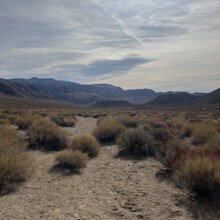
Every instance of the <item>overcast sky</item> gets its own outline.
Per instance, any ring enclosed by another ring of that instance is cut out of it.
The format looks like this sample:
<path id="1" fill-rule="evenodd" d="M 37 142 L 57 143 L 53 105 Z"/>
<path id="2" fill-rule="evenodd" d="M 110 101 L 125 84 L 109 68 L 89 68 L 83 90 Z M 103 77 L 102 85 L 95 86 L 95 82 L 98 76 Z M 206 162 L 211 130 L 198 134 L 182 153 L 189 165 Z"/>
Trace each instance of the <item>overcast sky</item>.
<path id="1" fill-rule="evenodd" d="M 201 91 L 208 92 L 220 87 L 220 0 L 214 0 L 106 0 L 0 0 L 0 78 L 13 78 L 17 77 L 30 78 L 34 76 L 41 78 L 52 78 L 84 83 L 109 83 L 126 88 L 149 88 L 159 91 L 176 90 Z"/>

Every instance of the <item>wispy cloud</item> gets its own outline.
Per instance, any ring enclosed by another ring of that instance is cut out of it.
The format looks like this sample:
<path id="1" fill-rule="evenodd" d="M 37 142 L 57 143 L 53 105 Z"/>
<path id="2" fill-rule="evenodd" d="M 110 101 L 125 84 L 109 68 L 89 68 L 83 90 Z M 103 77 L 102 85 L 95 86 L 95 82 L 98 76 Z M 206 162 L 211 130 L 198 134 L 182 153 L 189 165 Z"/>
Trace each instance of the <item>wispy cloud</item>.
<path id="1" fill-rule="evenodd" d="M 29 0 L 0 0 L 0 77 L 8 78 L 15 77 L 29 77 L 33 76 L 46 77 L 54 77 L 62 79 L 87 83 L 100 83 L 104 82 L 111 83 L 128 88 L 147 87 L 159 90 L 181 90 L 185 88 L 191 91 L 209 91 L 219 86 L 220 82 L 219 70 L 220 66 L 220 54 L 219 50 L 220 40 L 220 2 L 216 0 L 199 0 L 195 1 L 185 0 L 180 1 L 148 0 L 122 0 L 118 1 L 112 0 Z"/>

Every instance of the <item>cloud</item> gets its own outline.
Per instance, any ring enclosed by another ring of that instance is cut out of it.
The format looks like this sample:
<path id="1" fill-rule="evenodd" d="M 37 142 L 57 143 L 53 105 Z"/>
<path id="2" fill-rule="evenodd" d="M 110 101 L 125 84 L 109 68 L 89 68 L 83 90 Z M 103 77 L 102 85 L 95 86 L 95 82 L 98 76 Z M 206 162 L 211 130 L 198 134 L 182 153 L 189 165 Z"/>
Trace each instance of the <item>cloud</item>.
<path id="1" fill-rule="evenodd" d="M 92 63 L 88 65 L 81 66 L 80 69 L 80 73 L 87 76 L 101 76 L 106 75 L 111 76 L 120 74 L 125 73 L 130 70 L 140 65 L 145 63 L 152 62 L 152 60 L 150 60 L 138 57 L 125 57 L 125 58 L 118 60 L 99 60 Z"/>
<path id="2" fill-rule="evenodd" d="M 216 0 L 199 0 L 195 1 L 185 0 L 179 1 L 165 0 L 122 0 L 118 1 L 112 0 L 31 0 L 0 0 L 0 27 L 1 31 L 0 40 L 0 77 L 6 78 L 17 77 L 50 77 L 86 83 L 111 83 L 128 88 L 140 88 L 147 87 L 159 90 L 178 90 L 186 88 L 191 91 L 195 90 L 206 91 L 214 89 L 219 86 L 220 81 L 219 74 L 220 65 L 218 61 L 220 57 L 219 49 L 220 41 L 220 2 Z"/>

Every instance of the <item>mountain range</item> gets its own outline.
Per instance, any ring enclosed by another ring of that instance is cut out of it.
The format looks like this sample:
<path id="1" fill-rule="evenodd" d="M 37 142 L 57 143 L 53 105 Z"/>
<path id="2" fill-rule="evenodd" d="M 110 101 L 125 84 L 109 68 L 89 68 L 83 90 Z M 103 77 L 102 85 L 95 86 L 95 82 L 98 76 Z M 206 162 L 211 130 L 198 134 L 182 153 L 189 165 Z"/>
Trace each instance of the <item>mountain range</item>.
<path id="1" fill-rule="evenodd" d="M 190 104 L 197 105 L 220 104 L 220 89 L 218 89 L 213 92 L 208 94 L 198 93 L 191 94 L 186 92 L 174 92 L 158 93 L 150 89 L 139 89 L 127 90 L 108 84 L 81 84 L 72 82 L 56 80 L 51 78 L 41 79 L 35 77 L 27 79 L 18 78 L 6 80 L 7 79 L 0 79 L 0 93 L 7 96 L 27 99 L 36 100 L 40 100 L 61 101 L 81 106 L 108 107 L 130 107 L 134 106 L 147 107 L 152 107 L 175 106 Z"/>

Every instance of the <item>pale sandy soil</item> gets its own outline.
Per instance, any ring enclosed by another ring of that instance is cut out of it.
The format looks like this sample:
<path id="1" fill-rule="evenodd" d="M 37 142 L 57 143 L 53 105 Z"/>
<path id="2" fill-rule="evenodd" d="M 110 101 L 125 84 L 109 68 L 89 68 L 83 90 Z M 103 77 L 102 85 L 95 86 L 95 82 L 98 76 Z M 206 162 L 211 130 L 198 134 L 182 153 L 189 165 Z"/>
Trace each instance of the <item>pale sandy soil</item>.
<path id="1" fill-rule="evenodd" d="M 149 219 L 162 220 L 171 219 L 175 220 L 180 219 L 209 219 L 198 213 L 194 215 L 184 206 L 183 201 L 187 198 L 180 189 L 175 188 L 172 184 L 167 181 L 159 181 L 155 174 L 162 165 L 154 159 L 149 159 L 140 161 L 124 160 L 117 158 L 117 146 L 107 146 L 102 148 L 100 155 L 96 158 L 89 161 L 86 168 L 79 174 L 67 176 L 49 171 L 54 164 L 54 160 L 56 153 L 46 153 L 38 151 L 30 151 L 29 153 L 34 159 L 36 166 L 36 171 L 30 180 L 19 188 L 17 192 L 11 194 L 6 196 L 0 197 L 0 220 L 20 220 L 27 219 L 33 220 L 37 219 L 50 220 L 74 219 L 75 220 L 92 219 L 97 220 L 124 219 L 128 220 L 135 219 Z M 90 118 L 79 118 L 76 128 L 72 129 L 69 128 L 65 129 L 73 135 L 77 135 L 91 132 L 95 125 L 96 121 Z"/>

